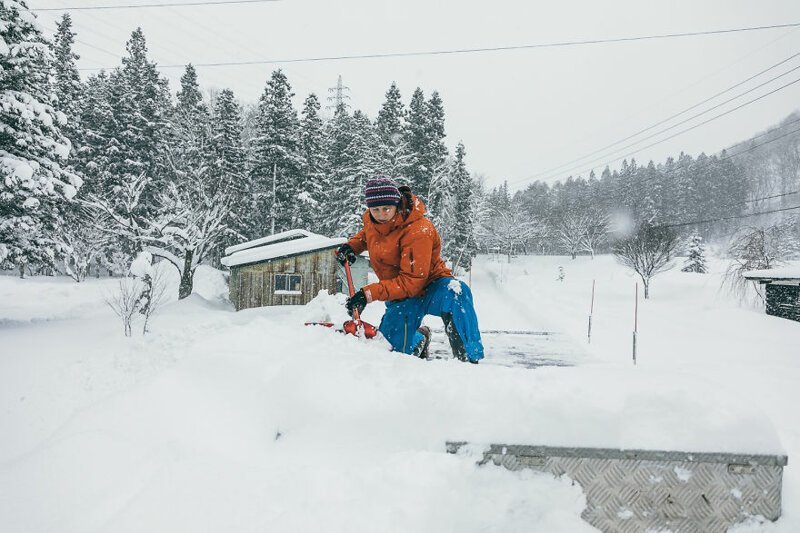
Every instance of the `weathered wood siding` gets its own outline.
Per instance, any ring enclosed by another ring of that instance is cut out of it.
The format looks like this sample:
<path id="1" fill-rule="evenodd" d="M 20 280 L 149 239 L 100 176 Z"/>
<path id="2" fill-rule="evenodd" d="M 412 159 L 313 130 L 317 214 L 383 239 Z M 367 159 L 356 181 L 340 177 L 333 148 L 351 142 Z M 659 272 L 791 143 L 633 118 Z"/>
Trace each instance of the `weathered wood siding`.
<path id="1" fill-rule="evenodd" d="M 336 273 L 337 263 L 332 248 L 307 253 L 291 257 L 232 267 L 229 287 L 230 297 L 237 310 L 257 307 L 277 305 L 304 305 L 316 296 L 319 291 L 324 289 L 334 294 L 336 289 Z M 301 274 L 301 294 L 275 294 L 275 274 Z"/>
<path id="2" fill-rule="evenodd" d="M 766 288 L 766 310 L 767 314 L 797 321 L 800 321 L 800 286 L 796 285 L 782 284 L 773 282 L 768 284 Z"/>

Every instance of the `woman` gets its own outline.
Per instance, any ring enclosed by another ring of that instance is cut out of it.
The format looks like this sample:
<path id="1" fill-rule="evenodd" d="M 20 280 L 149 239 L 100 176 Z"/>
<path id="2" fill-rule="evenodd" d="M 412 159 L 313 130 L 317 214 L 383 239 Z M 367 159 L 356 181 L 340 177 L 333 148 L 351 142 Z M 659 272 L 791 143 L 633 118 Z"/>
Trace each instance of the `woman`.
<path id="1" fill-rule="evenodd" d="M 386 310 L 379 329 L 394 350 L 426 358 L 430 339 L 430 329 L 421 325 L 424 315 L 436 315 L 442 318 L 454 355 L 461 360 L 476 363 L 483 358 L 483 349 L 470 288 L 464 283 L 454 278 L 441 257 L 441 242 L 436 227 L 424 216 L 425 206 L 407 187 L 398 187 L 390 178 L 379 177 L 368 180 L 365 192 L 367 209 L 363 216 L 363 228 L 337 250 L 337 258 L 342 265 L 346 260 L 352 264 L 361 252 L 368 250 L 372 268 L 380 281 L 360 288 L 346 303 L 348 311 L 352 316 L 354 308 L 361 312 L 371 301 L 386 301 Z"/>

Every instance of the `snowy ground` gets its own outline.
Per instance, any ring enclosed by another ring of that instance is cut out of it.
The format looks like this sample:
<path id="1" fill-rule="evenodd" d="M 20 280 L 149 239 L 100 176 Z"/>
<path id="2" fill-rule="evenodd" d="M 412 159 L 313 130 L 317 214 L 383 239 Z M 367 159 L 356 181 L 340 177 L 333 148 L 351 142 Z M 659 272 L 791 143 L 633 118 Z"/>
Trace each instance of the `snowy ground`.
<path id="1" fill-rule="evenodd" d="M 0 523 L 6 531 L 544 531 L 593 531 L 579 517 L 585 501 L 580 489 L 564 479 L 474 464 L 484 442 L 789 454 L 784 481 L 784 518 L 755 531 L 800 531 L 800 478 L 792 459 L 800 456 L 800 426 L 793 406 L 798 403 L 800 325 L 739 306 L 718 292 L 719 277 L 671 272 L 654 279 L 651 301 L 640 303 L 639 365 L 630 361 L 634 279 L 610 258 L 533 257 L 514 259 L 511 265 L 482 258 L 472 281 L 482 329 L 556 331 L 569 342 L 574 367 L 526 369 L 484 364 L 476 367 L 451 360 L 422 361 L 393 354 L 381 342 L 365 342 L 319 327 L 302 327 L 304 319 L 343 318 L 332 296 L 303 308 L 258 309 L 235 313 L 224 300 L 224 281 L 211 268 L 199 271 L 195 295 L 184 301 L 169 303 L 155 319 L 147 336 L 122 337 L 122 326 L 102 301 L 114 280 L 93 280 L 79 285 L 64 279 L 0 279 Z M 587 346 L 585 335 L 592 279 L 597 281 L 592 344 Z M 459 456 L 444 454 L 445 440 L 467 440 L 477 445 Z M 364 318 L 379 323 L 381 305 L 370 305 Z M 559 265 L 565 268 L 565 281 L 557 281 Z"/>

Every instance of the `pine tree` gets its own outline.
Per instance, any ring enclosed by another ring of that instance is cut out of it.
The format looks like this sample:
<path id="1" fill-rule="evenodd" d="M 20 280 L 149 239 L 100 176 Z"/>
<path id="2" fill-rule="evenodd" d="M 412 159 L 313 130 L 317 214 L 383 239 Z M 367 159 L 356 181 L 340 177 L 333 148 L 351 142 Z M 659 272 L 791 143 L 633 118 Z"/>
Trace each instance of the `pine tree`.
<path id="1" fill-rule="evenodd" d="M 378 134 L 383 142 L 387 143 L 392 140 L 392 137 L 397 137 L 403 134 L 405 126 L 405 113 L 400 92 L 395 82 L 392 83 L 386 94 L 386 99 L 381 108 L 378 114 L 376 124 Z"/>
<path id="2" fill-rule="evenodd" d="M 303 180 L 297 217 L 302 220 L 303 225 L 312 231 L 319 232 L 324 230 L 324 213 L 328 197 L 332 188 L 325 178 L 323 148 L 323 122 L 319 114 L 321 107 L 318 97 L 312 93 L 306 99 L 301 113 L 302 117 L 300 123 L 300 147 L 303 163 Z"/>
<path id="3" fill-rule="evenodd" d="M 376 148 L 380 142 L 375 128 L 365 114 L 357 110 L 352 116 L 348 115 L 346 108 L 341 107 L 325 126 L 325 166 L 326 182 L 330 184 L 328 197 L 328 201 L 323 209 L 325 216 L 323 225 L 325 234 L 335 236 L 350 236 L 361 226 L 361 218 L 366 208 L 364 201 L 364 187 L 367 179 L 377 173 L 379 164 Z"/>
<path id="4" fill-rule="evenodd" d="M 434 92 L 429 100 L 425 101 L 423 91 L 418 87 L 413 94 L 409 107 L 406 135 L 409 154 L 409 166 L 407 172 L 413 188 L 416 193 L 428 206 L 433 215 L 437 207 L 438 199 L 434 198 L 433 185 L 436 176 L 441 176 L 446 169 L 447 149 L 444 143 L 444 111 L 442 101 L 438 92 Z"/>
<path id="5" fill-rule="evenodd" d="M 445 135 L 445 116 L 443 102 L 438 91 L 434 91 L 426 104 L 427 116 L 427 142 L 426 159 L 424 163 L 430 173 L 436 173 L 438 169 L 446 165 L 446 160 L 448 156 L 448 150 L 444 142 Z"/>
<path id="6" fill-rule="evenodd" d="M 226 224 L 231 230 L 231 234 L 223 244 L 227 246 L 246 240 L 246 236 L 253 234 L 251 188 L 245 162 L 246 160 L 242 136 L 242 119 L 240 107 L 236 101 L 234 94 L 230 89 L 224 89 L 217 96 L 215 101 L 210 144 L 213 160 L 209 171 L 213 189 L 224 191 L 231 195 L 230 217 Z"/>
<path id="7" fill-rule="evenodd" d="M 256 132 L 253 141 L 253 159 L 251 171 L 252 180 L 256 195 L 256 210 L 263 214 L 262 231 L 278 232 L 290 229 L 295 225 L 295 207 L 300 188 L 302 161 L 300 154 L 299 121 L 291 101 L 294 94 L 286 77 L 281 70 L 274 71 L 260 99 L 256 121 Z"/>
<path id="8" fill-rule="evenodd" d="M 111 161 L 119 147 L 115 137 L 116 125 L 113 115 L 108 75 L 102 70 L 99 74 L 89 77 L 84 87 L 79 119 L 81 125 L 79 142 L 73 162 L 74 166 L 85 181 L 80 195 L 97 194 L 112 189 L 114 178 L 110 175 Z"/>
<path id="9" fill-rule="evenodd" d="M 469 268 L 477 250 L 474 236 L 472 192 L 472 179 L 466 168 L 465 160 L 466 152 L 463 143 L 459 142 L 456 148 L 453 165 L 452 184 L 454 188 L 453 225 L 449 241 L 446 246 L 449 257 L 455 268 Z"/>
<path id="10" fill-rule="evenodd" d="M 684 272 L 707 273 L 707 268 L 705 254 L 705 250 L 702 237 L 698 233 L 694 233 L 690 239 L 688 249 L 688 257 L 682 270 Z"/>
<path id="11" fill-rule="evenodd" d="M 82 92 L 83 88 L 76 65 L 79 56 L 73 50 L 75 34 L 72 30 L 72 21 L 69 13 L 65 13 L 57 24 L 57 29 L 52 46 L 54 58 L 52 88 L 56 98 L 55 107 L 67 116 L 67 122 L 62 129 L 64 134 L 70 139 L 74 150 L 79 148 L 80 137 L 78 131 Z"/>
<path id="12" fill-rule="evenodd" d="M 323 149 L 325 181 L 328 186 L 329 202 L 329 208 L 320 210 L 320 229 L 323 234 L 334 236 L 350 236 L 342 229 L 359 221 L 356 211 L 358 199 L 354 190 L 355 183 L 352 177 L 356 164 L 353 156 L 354 136 L 354 127 L 352 118 L 348 113 L 346 107 L 342 105 L 337 108 L 332 119 L 324 125 Z"/>
<path id="13" fill-rule="evenodd" d="M 177 94 L 177 103 L 169 119 L 169 133 L 167 139 L 165 156 L 173 179 L 180 184 L 184 183 L 202 181 L 210 197 L 219 192 L 218 182 L 209 170 L 214 165 L 214 155 L 210 146 L 210 116 L 201 94 L 195 69 L 189 64 L 180 80 L 181 87 Z"/>
<path id="14" fill-rule="evenodd" d="M 147 176 L 149 185 L 143 193 L 143 202 L 139 203 L 137 216 L 151 217 L 156 209 L 155 191 L 164 184 L 164 172 L 162 152 L 168 131 L 167 118 L 171 111 L 170 98 L 167 81 L 159 75 L 155 64 L 148 59 L 146 41 L 141 28 L 136 28 L 126 45 L 128 55 L 123 58 L 121 67 L 113 71 L 109 77 L 108 90 L 113 119 L 112 130 L 106 139 L 110 142 L 107 178 L 107 193 L 114 194 L 115 189 L 131 183 L 140 176 Z M 139 243 L 127 243 L 130 252 L 139 249 Z"/>
<path id="15" fill-rule="evenodd" d="M 409 152 L 408 180 L 411 187 L 417 196 L 427 203 L 429 199 L 428 195 L 432 174 L 431 170 L 426 165 L 428 145 L 427 116 L 426 104 L 423 92 L 419 87 L 413 93 L 409 107 L 406 132 L 406 142 Z"/>
<path id="16" fill-rule="evenodd" d="M 33 262 L 52 264 L 55 254 L 53 243 L 48 237 L 55 223 L 53 214 L 59 204 L 74 197 L 82 182 L 78 176 L 65 168 L 64 164 L 72 146 L 60 130 L 67 124 L 67 116 L 53 107 L 49 94 L 48 80 L 52 59 L 52 53 L 33 15 L 24 1 L 0 1 L 0 104 L 0 242 L 2 246 L 1 256 L 18 267 L 22 276 L 27 264 Z"/>
<path id="17" fill-rule="evenodd" d="M 177 100 L 176 112 L 185 117 L 190 117 L 207 112 L 199 87 L 198 79 L 196 71 L 192 64 L 188 64 L 180 80 L 181 88 L 176 94 Z"/>
<path id="18" fill-rule="evenodd" d="M 641 216 L 643 221 L 652 224 L 654 224 L 660 221 L 657 205 L 657 196 L 660 191 L 660 177 L 653 161 L 651 160 L 641 173 L 639 188 L 642 196 L 641 201 Z"/>
<path id="19" fill-rule="evenodd" d="M 400 92 L 395 83 L 393 82 L 386 94 L 386 99 L 379 112 L 376 122 L 377 133 L 380 140 L 381 173 L 402 183 L 411 183 L 410 175 L 411 157 L 406 141 L 406 112 L 403 105 Z"/>

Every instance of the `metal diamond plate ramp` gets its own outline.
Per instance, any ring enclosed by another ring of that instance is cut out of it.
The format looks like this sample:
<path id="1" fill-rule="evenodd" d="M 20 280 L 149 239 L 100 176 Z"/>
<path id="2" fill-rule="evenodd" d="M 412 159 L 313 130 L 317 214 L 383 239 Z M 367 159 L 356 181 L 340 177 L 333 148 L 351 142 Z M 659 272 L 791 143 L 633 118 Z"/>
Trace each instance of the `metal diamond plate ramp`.
<path id="1" fill-rule="evenodd" d="M 546 366 L 573 366 L 584 357 L 583 349 L 561 333 L 548 331 L 504 330 L 482 330 L 481 335 L 485 350 L 485 358 L 480 364 L 533 369 Z M 452 351 L 443 329 L 433 328 L 430 349 L 431 357 L 439 359 L 447 359 L 452 357 Z"/>
<path id="2" fill-rule="evenodd" d="M 604 532 L 625 533 L 648 531 L 670 531 L 674 533 L 723 533 L 736 524 L 758 515 L 773 521 L 780 517 L 783 467 L 788 463 L 787 456 L 749 455 L 585 448 L 564 448 L 537 446 L 492 444 L 478 464 L 492 463 L 512 470 L 531 469 L 559 476 L 566 475 L 582 487 L 588 505 L 581 515 L 585 521 Z M 447 452 L 456 454 L 466 442 L 447 442 Z"/>

